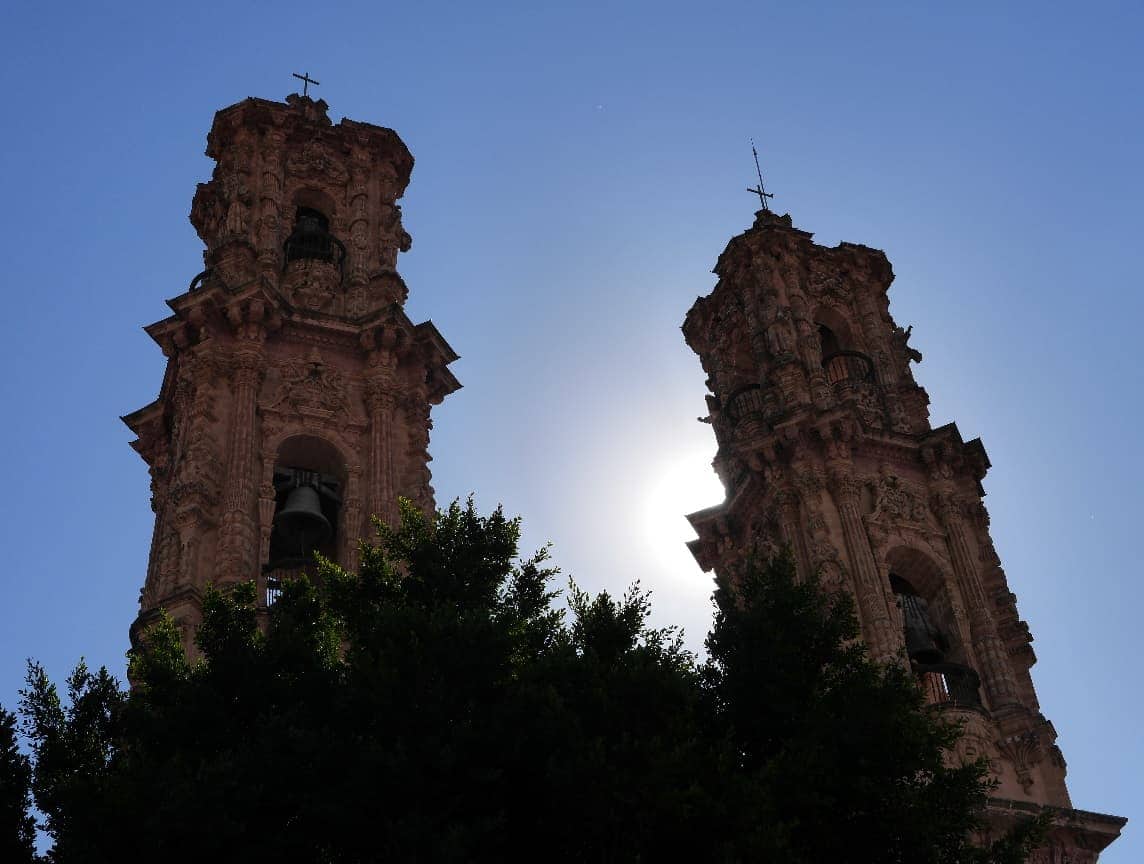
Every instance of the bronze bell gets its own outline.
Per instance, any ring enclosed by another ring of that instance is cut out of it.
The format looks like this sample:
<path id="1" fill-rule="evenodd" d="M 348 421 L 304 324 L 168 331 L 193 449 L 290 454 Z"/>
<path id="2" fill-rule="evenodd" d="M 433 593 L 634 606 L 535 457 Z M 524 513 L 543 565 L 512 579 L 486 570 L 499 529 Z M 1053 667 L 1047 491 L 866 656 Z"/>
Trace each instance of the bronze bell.
<path id="1" fill-rule="evenodd" d="M 940 663 L 944 660 L 944 655 L 937 641 L 938 634 L 930 622 L 926 601 L 916 594 L 904 593 L 897 595 L 903 615 L 906 647 L 909 658 L 915 662 L 924 665 Z"/>
<path id="2" fill-rule="evenodd" d="M 299 234 L 304 237 L 310 236 L 311 237 L 326 233 L 325 229 L 320 218 L 317 214 L 307 212 L 299 216 L 296 229 Z"/>
<path id="3" fill-rule="evenodd" d="M 275 519 L 275 526 L 299 552 L 306 554 L 328 539 L 333 532 L 329 521 L 322 512 L 320 495 L 313 485 L 303 484 L 291 490 L 285 503 Z"/>
<path id="4" fill-rule="evenodd" d="M 309 259 L 332 260 L 332 239 L 329 233 L 328 221 L 320 212 L 304 208 L 299 208 L 295 225 L 285 244 L 286 261 Z"/>

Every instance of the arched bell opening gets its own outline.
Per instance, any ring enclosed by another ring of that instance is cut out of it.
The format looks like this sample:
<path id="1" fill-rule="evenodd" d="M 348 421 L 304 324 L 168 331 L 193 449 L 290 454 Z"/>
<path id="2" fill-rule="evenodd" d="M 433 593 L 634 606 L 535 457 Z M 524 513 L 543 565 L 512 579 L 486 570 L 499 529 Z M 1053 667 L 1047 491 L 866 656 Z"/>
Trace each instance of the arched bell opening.
<path id="1" fill-rule="evenodd" d="M 929 609 L 929 604 L 907 580 L 892 572 L 889 578 L 893 595 L 902 614 L 902 618 L 907 655 L 912 662 L 920 664 L 934 664 L 944 662 L 949 654 L 949 643 L 942 631 L 935 623 Z"/>
<path id="2" fill-rule="evenodd" d="M 281 444 L 275 459 L 272 480 L 275 496 L 268 560 L 266 564 L 268 603 L 273 602 L 281 580 L 312 569 L 315 552 L 337 561 L 342 530 L 342 507 L 346 478 L 345 462 L 336 447 L 321 438 L 303 435 L 290 438 Z"/>
<path id="3" fill-rule="evenodd" d="M 291 233 L 284 243 L 284 258 L 286 267 L 293 261 L 320 261 L 336 265 L 340 271 L 343 267 L 346 251 L 344 244 L 330 232 L 330 222 L 325 212 L 310 206 L 298 206 L 295 213 L 295 220 Z"/>
<path id="4" fill-rule="evenodd" d="M 815 311 L 814 320 L 821 349 L 821 364 L 830 384 L 854 384 L 862 382 L 872 382 L 875 378 L 873 362 L 867 355 L 857 350 L 852 332 L 846 319 L 834 309 L 824 306 Z"/>
<path id="5" fill-rule="evenodd" d="M 890 588 L 900 612 L 907 657 L 929 703 L 981 708 L 980 678 L 970 664 L 960 637 L 947 582 L 938 566 L 925 554 L 913 549 L 899 547 L 888 555 Z"/>
<path id="6" fill-rule="evenodd" d="M 822 356 L 825 357 L 832 353 L 844 350 L 853 350 L 854 346 L 850 326 L 846 318 L 835 309 L 824 304 L 815 309 L 813 316 L 813 321 L 819 336 Z"/>

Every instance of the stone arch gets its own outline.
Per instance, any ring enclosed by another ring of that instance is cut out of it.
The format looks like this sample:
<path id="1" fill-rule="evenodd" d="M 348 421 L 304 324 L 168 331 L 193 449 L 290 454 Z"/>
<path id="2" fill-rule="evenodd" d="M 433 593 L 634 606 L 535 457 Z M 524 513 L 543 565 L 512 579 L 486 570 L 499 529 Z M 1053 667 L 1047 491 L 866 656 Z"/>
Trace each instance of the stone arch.
<path id="1" fill-rule="evenodd" d="M 263 441 L 263 452 L 270 458 L 276 457 L 283 444 L 290 438 L 312 438 L 324 445 L 333 448 L 341 460 L 345 470 L 350 471 L 356 468 L 360 471 L 360 459 L 357 448 L 337 428 L 321 426 L 316 428 L 312 423 L 288 422 L 277 428 Z"/>
<path id="2" fill-rule="evenodd" d="M 312 424 L 300 422 L 290 422 L 277 428 L 264 440 L 263 455 L 263 483 L 270 482 L 272 475 L 274 462 L 285 442 L 292 438 L 310 438 L 335 451 L 347 480 L 356 475 L 360 476 L 362 468 L 358 449 L 335 428 L 316 427 Z"/>
<path id="3" fill-rule="evenodd" d="M 312 186 L 301 186 L 293 191 L 290 197 L 290 209 L 289 218 L 293 221 L 295 211 L 299 208 L 306 208 L 316 210 L 323 214 L 332 224 L 339 213 L 336 199 L 327 192 Z"/>
<path id="4" fill-rule="evenodd" d="M 884 559 L 889 570 L 907 581 L 923 596 L 928 597 L 933 596 L 944 587 L 946 575 L 939 564 L 926 552 L 911 545 L 901 544 L 887 550 Z"/>
<path id="5" fill-rule="evenodd" d="M 848 319 L 836 309 L 826 304 L 820 304 L 814 311 L 813 320 L 821 341 L 821 350 L 824 357 L 834 351 L 843 350 L 854 350 L 856 346 L 852 327 Z"/>
<path id="6" fill-rule="evenodd" d="M 337 476 L 344 482 L 346 475 L 345 459 L 339 449 L 323 437 L 308 431 L 284 437 L 278 444 L 275 454 L 276 461 L 291 464 L 297 464 L 308 469 Z"/>
<path id="7" fill-rule="evenodd" d="M 970 638 L 954 580 L 930 555 L 913 546 L 903 545 L 890 548 L 885 556 L 885 572 L 895 596 L 900 626 L 906 641 L 911 663 L 928 702 L 973 710 L 982 708 L 980 675 L 974 662 Z M 909 651 L 911 640 L 916 650 Z"/>
<path id="8" fill-rule="evenodd" d="M 892 580 L 899 580 L 925 600 L 933 623 L 939 630 L 944 640 L 943 650 L 947 661 L 970 665 L 966 635 L 962 629 L 958 599 L 951 590 L 952 577 L 929 553 L 911 545 L 903 544 L 888 549 L 883 557 L 885 578 L 891 582 L 891 587 L 900 590 L 900 585 L 895 585 Z"/>
<path id="9" fill-rule="evenodd" d="M 338 510 L 335 532 L 336 542 L 332 557 L 344 566 L 355 566 L 354 551 L 360 531 L 361 489 L 362 467 L 357 449 L 335 428 L 316 428 L 311 424 L 292 422 L 274 430 L 264 441 L 263 453 L 260 514 L 260 530 L 263 562 L 269 561 L 270 543 L 277 500 L 274 479 L 275 467 L 282 458 L 297 463 L 290 466 L 327 473 L 337 478 L 341 485 L 341 505 Z"/>

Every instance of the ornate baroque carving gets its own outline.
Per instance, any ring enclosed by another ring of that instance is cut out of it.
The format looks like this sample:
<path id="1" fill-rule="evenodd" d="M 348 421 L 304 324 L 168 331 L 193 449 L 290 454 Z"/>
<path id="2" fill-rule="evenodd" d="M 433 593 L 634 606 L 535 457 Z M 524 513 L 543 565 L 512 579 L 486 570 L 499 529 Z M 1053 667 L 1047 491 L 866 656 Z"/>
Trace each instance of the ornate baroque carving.
<path id="1" fill-rule="evenodd" d="M 331 415 L 348 410 L 347 390 L 343 376 L 338 370 L 325 363 L 319 350 L 314 347 L 305 359 L 297 358 L 288 360 L 280 365 L 281 381 L 277 392 L 264 408 L 269 411 L 323 412 Z"/>
<path id="2" fill-rule="evenodd" d="M 342 163 L 322 141 L 314 139 L 303 146 L 300 152 L 292 153 L 287 160 L 287 172 L 301 178 L 339 185 L 345 184 L 350 175 Z"/>

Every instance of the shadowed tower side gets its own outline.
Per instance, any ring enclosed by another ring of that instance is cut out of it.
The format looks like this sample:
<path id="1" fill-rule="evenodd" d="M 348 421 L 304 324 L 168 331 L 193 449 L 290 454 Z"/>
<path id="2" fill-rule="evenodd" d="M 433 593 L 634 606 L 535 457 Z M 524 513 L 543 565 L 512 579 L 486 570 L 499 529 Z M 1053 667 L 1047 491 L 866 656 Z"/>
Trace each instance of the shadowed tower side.
<path id="1" fill-rule="evenodd" d="M 217 163 L 210 181 L 198 186 L 189 216 L 205 247 L 205 268 L 183 293 L 167 302 L 174 314 L 146 328 L 168 359 L 158 399 L 123 419 L 139 438 L 132 444 L 149 466 L 155 527 L 133 640 L 162 608 L 172 612 L 189 647 L 206 586 L 257 579 L 261 605 L 272 601 L 276 580 L 303 567 L 316 550 L 352 569 L 360 537 L 369 536 L 371 513 L 393 521 L 399 495 L 428 510 L 434 506 L 428 451 L 431 408 L 461 386 L 446 367 L 458 357 L 430 322 L 414 324 L 402 310 L 408 291 L 396 268 L 397 255 L 411 246 L 398 203 L 408 183 L 414 160 L 395 131 L 347 119 L 332 125 L 324 101 L 294 94 L 283 103 L 250 98 L 217 112 L 207 140 L 207 155 Z"/>
<path id="2" fill-rule="evenodd" d="M 751 229 L 732 239 L 714 267 L 719 280 L 710 295 L 698 299 L 686 316 L 682 331 L 707 373 L 709 421 L 719 443 L 714 465 L 727 493 L 724 503 L 688 516 L 699 537 L 689 545 L 701 568 L 731 575 L 748 555 L 768 556 L 789 544 L 802 579 L 815 573 L 827 590 L 853 595 L 865 642 L 876 659 L 910 663 L 933 707 L 965 723 L 958 758 L 989 757 L 999 785 L 990 811 L 998 824 L 1048 805 L 1055 817 L 1049 846 L 1035 854 L 1031 862 L 1090 862 L 1117 837 L 1126 819 L 1073 810 L 1065 782 L 1065 763 L 1052 725 L 1041 713 L 1030 674 L 1035 659 L 1028 627 L 1020 618 L 990 536 L 981 483 L 990 464 L 980 439 L 965 441 L 954 424 L 931 428 L 926 391 L 915 382 L 910 364 L 922 358 L 889 314 L 887 292 L 894 275 L 883 252 L 850 242 L 823 248 L 785 216 L 760 209 Z"/>

